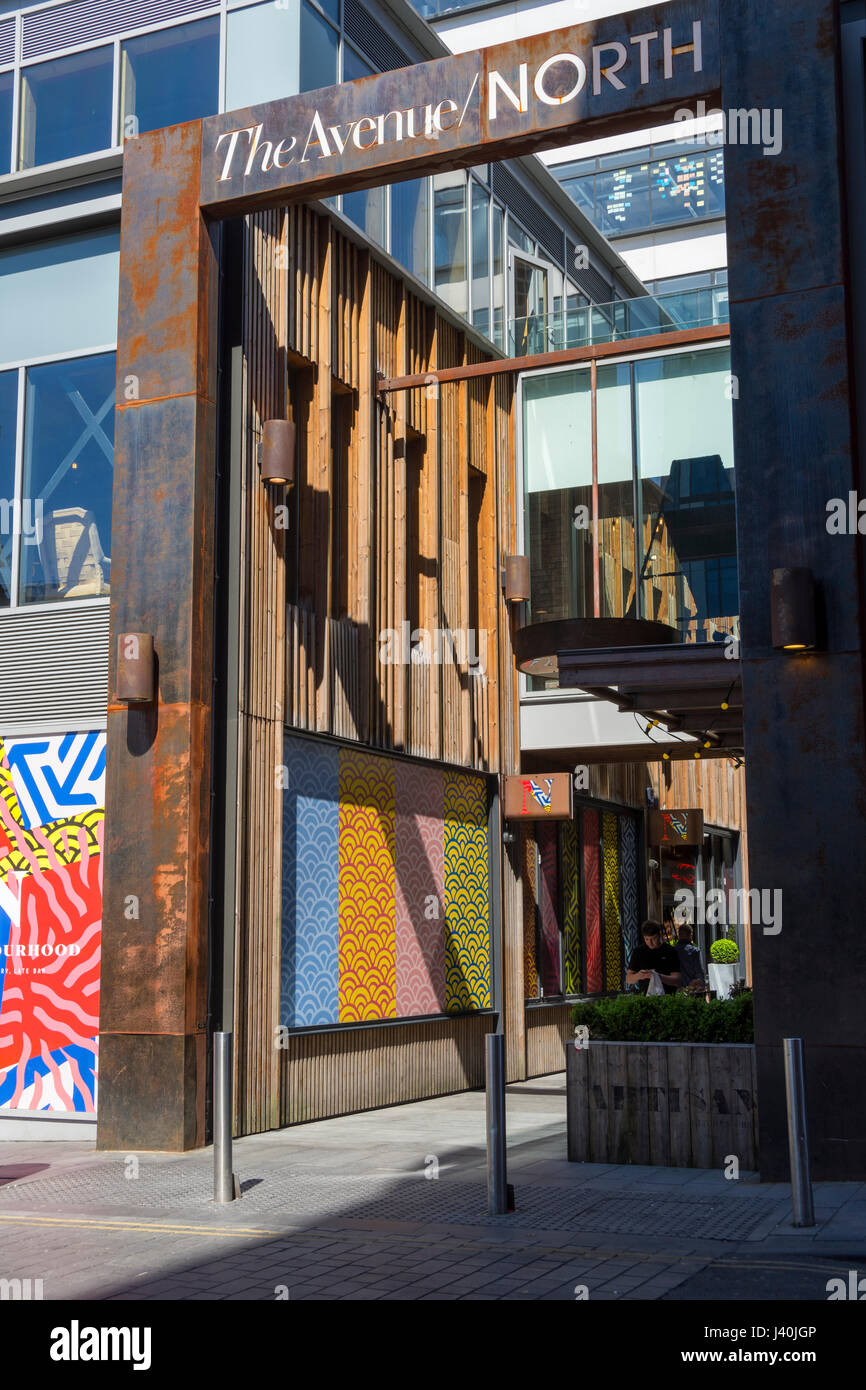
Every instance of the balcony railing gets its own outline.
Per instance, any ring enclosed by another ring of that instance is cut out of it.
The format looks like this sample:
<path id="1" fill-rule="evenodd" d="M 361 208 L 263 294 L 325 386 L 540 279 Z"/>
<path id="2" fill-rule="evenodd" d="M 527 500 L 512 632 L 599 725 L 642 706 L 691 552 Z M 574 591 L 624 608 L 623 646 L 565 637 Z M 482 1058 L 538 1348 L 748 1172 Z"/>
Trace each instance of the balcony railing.
<path id="1" fill-rule="evenodd" d="M 510 356 L 522 356 L 656 335 L 671 332 L 726 324 L 729 318 L 727 286 L 712 286 L 597 305 L 577 306 L 568 305 L 553 312 L 512 319 L 509 323 L 508 349 Z"/>

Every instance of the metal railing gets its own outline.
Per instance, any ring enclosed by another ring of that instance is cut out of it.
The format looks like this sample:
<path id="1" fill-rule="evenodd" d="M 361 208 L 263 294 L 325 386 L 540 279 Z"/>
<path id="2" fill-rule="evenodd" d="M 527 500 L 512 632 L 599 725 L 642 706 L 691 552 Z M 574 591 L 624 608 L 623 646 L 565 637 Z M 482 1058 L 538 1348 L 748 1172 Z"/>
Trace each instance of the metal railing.
<path id="1" fill-rule="evenodd" d="M 727 286 L 712 286 L 639 298 L 582 306 L 565 306 L 547 314 L 511 319 L 508 326 L 508 351 L 510 356 L 522 356 L 698 328 L 722 325 L 729 321 Z"/>

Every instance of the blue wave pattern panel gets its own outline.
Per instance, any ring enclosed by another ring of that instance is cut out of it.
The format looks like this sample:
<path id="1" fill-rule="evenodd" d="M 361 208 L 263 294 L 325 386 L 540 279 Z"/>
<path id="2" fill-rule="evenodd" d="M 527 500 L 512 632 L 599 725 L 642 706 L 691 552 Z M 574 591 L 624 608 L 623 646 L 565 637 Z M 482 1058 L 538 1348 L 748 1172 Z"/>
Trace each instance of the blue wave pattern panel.
<path id="1" fill-rule="evenodd" d="M 338 977 L 339 749 L 287 736 L 283 753 L 289 777 L 283 800 L 282 915 L 281 942 L 281 1024 L 292 1027 L 330 1024 L 338 1021 Z"/>

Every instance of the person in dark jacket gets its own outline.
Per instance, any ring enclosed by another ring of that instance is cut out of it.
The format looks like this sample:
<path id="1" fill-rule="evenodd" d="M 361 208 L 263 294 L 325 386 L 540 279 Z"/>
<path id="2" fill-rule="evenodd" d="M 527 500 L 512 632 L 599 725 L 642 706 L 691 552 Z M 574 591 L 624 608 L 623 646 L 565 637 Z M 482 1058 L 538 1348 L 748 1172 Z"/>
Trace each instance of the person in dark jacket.
<path id="1" fill-rule="evenodd" d="M 676 949 L 680 964 L 682 986 L 695 993 L 702 992 L 706 986 L 704 967 L 699 949 L 693 943 L 693 928 L 688 923 L 680 923 L 677 928 L 678 939 Z"/>
<path id="2" fill-rule="evenodd" d="M 642 941 L 633 951 L 629 960 L 626 979 L 628 984 L 638 983 L 642 993 L 646 994 L 653 972 L 658 972 L 665 994 L 674 994 L 680 984 L 682 970 L 676 948 L 662 941 L 662 929 L 658 922 L 648 920 L 643 923 L 641 930 Z"/>

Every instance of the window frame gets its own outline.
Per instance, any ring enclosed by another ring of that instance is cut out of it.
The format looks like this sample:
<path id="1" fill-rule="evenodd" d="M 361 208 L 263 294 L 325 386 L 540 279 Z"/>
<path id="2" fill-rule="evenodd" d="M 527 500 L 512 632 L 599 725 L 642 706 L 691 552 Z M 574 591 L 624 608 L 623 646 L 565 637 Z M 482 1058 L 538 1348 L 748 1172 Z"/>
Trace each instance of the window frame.
<path id="1" fill-rule="evenodd" d="M 21 554 L 21 528 L 23 504 L 26 393 L 27 385 L 27 372 L 32 368 L 59 363 L 79 361 L 109 353 L 116 354 L 117 346 L 115 342 L 83 350 L 79 349 L 65 353 L 56 353 L 0 364 L 0 372 L 14 371 L 17 375 L 16 434 L 14 462 L 13 537 L 10 602 L 0 608 L 0 620 L 11 614 L 69 611 L 77 611 L 89 607 L 106 607 L 110 601 L 110 594 L 68 599 L 40 600 L 23 603 L 20 598 Z"/>

